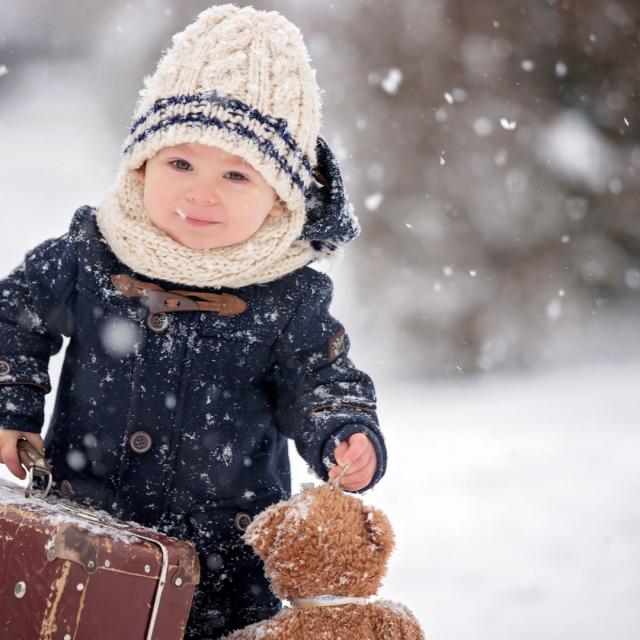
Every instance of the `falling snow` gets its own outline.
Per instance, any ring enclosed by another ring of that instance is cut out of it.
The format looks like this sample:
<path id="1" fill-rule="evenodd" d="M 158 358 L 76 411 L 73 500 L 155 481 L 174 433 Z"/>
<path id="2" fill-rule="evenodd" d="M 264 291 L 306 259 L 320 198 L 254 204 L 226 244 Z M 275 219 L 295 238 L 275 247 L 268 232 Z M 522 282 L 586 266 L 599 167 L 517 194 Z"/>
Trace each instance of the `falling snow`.
<path id="1" fill-rule="evenodd" d="M 473 124 L 473 128 L 475 132 L 478 136 L 484 137 L 489 135 L 493 130 L 493 124 L 487 117 L 481 117 L 474 120 Z"/>
<path id="2" fill-rule="evenodd" d="M 401 70 L 396 68 L 391 68 L 388 72 L 386 76 L 382 79 L 381 84 L 382 88 L 389 94 L 395 94 L 398 90 L 401 83 L 403 79 L 403 74 Z"/>
<path id="3" fill-rule="evenodd" d="M 366 197 L 365 200 L 365 206 L 368 210 L 373 211 L 379 208 L 384 199 L 384 197 L 382 193 L 377 192 Z"/>
<path id="4" fill-rule="evenodd" d="M 500 123 L 503 128 L 507 130 L 514 130 L 518 124 L 514 121 L 510 121 L 506 118 L 500 118 Z"/>
<path id="5" fill-rule="evenodd" d="M 555 69 L 555 73 L 557 77 L 565 77 L 567 74 L 568 70 L 567 66 L 564 62 L 560 61 L 559 60 L 556 64 Z"/>

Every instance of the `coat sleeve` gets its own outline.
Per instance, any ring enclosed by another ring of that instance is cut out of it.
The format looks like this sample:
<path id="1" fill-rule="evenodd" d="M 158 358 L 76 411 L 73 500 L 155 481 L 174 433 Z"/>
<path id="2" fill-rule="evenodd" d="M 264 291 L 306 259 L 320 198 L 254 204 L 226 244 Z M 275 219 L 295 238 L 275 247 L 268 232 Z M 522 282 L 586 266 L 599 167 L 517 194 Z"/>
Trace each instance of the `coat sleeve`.
<path id="1" fill-rule="evenodd" d="M 377 458 L 377 468 L 372 482 L 360 491 L 366 491 L 379 481 L 386 469 L 387 453 L 376 412 L 376 394 L 372 380 L 367 374 L 355 367 L 348 356 L 350 341 L 342 325 L 329 312 L 333 289 L 332 281 L 327 275 L 308 268 L 312 274 L 295 312 L 281 333 L 274 349 L 274 362 L 272 370 L 277 406 L 276 414 L 278 427 L 283 434 L 294 440 L 298 451 L 320 478 L 327 480 L 329 467 L 336 463 L 333 454 L 335 447 L 355 433 L 364 433 L 374 445 Z"/>
<path id="2" fill-rule="evenodd" d="M 75 243 L 71 241 L 69 233 L 57 238 L 47 240 L 29 252 L 22 263 L 0 282 L 0 428 L 13 429 L 40 434 L 44 419 L 44 397 L 51 389 L 48 367 L 50 357 L 60 350 L 63 342 L 62 336 L 72 334 L 72 323 L 68 302 L 75 289 L 77 263 Z"/>

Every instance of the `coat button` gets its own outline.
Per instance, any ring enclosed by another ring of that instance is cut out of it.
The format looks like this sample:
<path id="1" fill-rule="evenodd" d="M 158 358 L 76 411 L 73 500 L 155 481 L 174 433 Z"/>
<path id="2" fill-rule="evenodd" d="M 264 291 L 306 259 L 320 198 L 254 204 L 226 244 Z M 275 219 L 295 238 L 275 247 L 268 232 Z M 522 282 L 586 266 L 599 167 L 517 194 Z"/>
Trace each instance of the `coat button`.
<path id="1" fill-rule="evenodd" d="M 147 326 L 152 330 L 156 332 L 161 332 L 167 329 L 169 325 L 170 320 L 168 314 L 164 313 L 150 313 L 147 317 Z"/>
<path id="2" fill-rule="evenodd" d="M 0 376 L 4 376 L 8 375 L 11 371 L 11 367 L 9 363 L 8 362 L 4 360 L 0 360 Z"/>
<path id="3" fill-rule="evenodd" d="M 143 431 L 137 431 L 132 434 L 129 439 L 129 443 L 132 450 L 137 453 L 144 453 L 150 450 L 152 443 L 151 436 L 147 432 Z"/>
<path id="4" fill-rule="evenodd" d="M 246 513 L 241 512 L 236 514 L 234 522 L 236 528 L 240 531 L 244 532 L 252 521 L 252 519 L 250 515 Z"/>
<path id="5" fill-rule="evenodd" d="M 60 487 L 60 492 L 61 496 L 68 499 L 73 496 L 74 492 L 71 482 L 66 479 L 61 482 Z"/>

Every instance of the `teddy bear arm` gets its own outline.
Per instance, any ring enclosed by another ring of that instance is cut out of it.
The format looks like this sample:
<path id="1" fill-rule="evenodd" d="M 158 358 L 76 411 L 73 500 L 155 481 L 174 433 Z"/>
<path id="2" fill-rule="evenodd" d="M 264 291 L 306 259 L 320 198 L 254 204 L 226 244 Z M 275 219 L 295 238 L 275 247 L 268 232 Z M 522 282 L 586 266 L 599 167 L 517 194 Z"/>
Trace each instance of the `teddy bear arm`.
<path id="1" fill-rule="evenodd" d="M 394 603 L 384 601 L 377 604 L 373 609 L 371 615 L 372 626 L 375 628 L 376 638 L 388 640 L 425 640 L 425 637 L 415 617 L 405 606 Z"/>

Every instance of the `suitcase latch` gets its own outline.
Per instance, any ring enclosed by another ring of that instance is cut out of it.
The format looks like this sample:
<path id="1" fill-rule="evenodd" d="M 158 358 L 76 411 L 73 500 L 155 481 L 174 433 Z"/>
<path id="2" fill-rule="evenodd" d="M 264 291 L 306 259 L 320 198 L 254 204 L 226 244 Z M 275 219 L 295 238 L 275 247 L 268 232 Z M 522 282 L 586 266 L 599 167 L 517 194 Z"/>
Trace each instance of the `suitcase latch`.
<path id="1" fill-rule="evenodd" d="M 53 560 L 57 558 L 67 560 L 81 565 L 88 574 L 92 574 L 96 572 L 97 568 L 97 562 L 98 540 L 96 536 L 90 534 L 85 530 L 70 524 L 60 524 L 53 540 L 53 545 L 48 551 L 47 556 L 49 560 Z"/>

